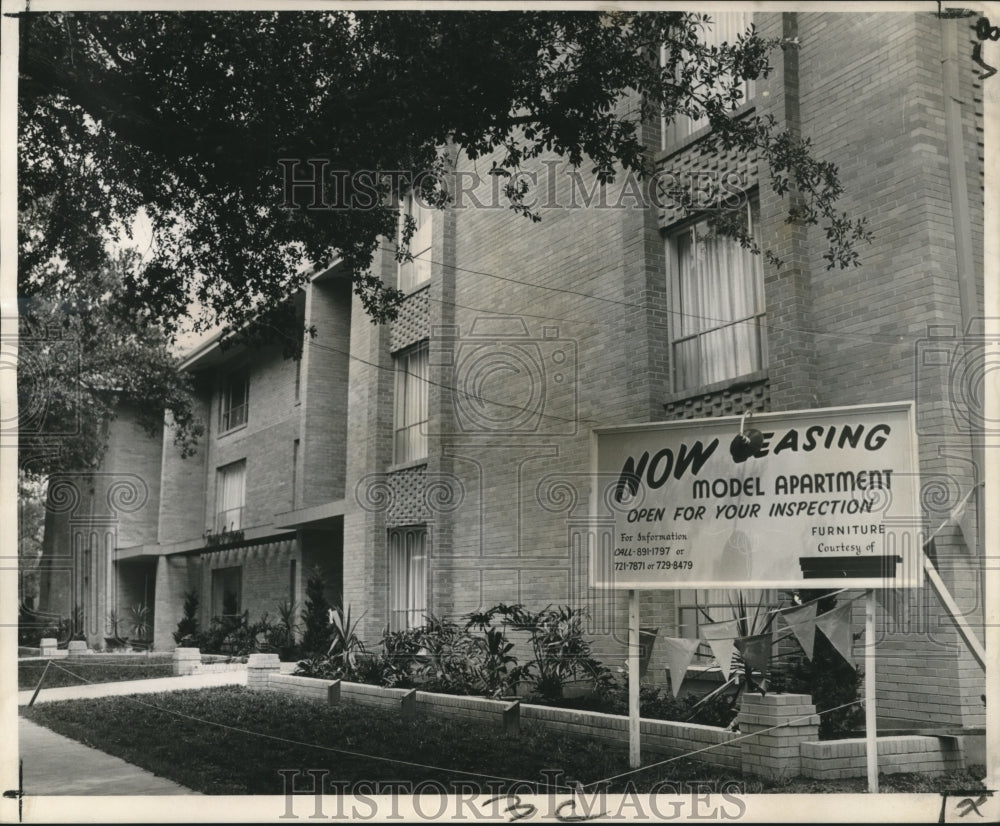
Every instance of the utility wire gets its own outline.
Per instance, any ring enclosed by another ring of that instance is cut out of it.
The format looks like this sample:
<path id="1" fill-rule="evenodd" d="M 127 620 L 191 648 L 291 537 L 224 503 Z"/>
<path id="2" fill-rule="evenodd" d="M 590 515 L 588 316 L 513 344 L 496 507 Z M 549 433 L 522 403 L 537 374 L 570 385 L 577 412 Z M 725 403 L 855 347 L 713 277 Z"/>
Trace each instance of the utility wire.
<path id="1" fill-rule="evenodd" d="M 512 783 L 525 784 L 537 786 L 542 781 L 532 781 L 516 778 L 431 765 L 397 758 L 393 758 L 296 740 L 267 733 L 239 727 L 199 717 L 138 700 L 133 695 L 119 695 L 119 698 L 147 708 L 153 709 L 188 720 L 245 735 L 259 737 L 274 741 L 353 757 L 397 764 L 434 771 L 447 772 L 471 777 L 493 779 Z M 54 663 L 53 666 L 88 684 L 95 683 Z M 572 790 L 567 786 L 558 786 L 563 789 Z M 547 784 L 546 788 L 553 787 Z"/>

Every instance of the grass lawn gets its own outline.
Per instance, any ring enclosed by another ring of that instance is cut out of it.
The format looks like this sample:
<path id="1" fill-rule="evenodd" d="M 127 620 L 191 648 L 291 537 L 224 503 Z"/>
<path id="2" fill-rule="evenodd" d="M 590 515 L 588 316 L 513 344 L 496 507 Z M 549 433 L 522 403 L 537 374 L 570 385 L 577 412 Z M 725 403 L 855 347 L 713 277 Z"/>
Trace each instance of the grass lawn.
<path id="1" fill-rule="evenodd" d="M 120 657 L 103 661 L 96 655 L 83 660 L 55 659 L 46 674 L 42 689 L 81 685 L 91 682 L 97 683 L 158 678 L 172 676 L 172 661 L 168 659 L 151 660 L 137 655 L 134 663 L 122 663 Z M 47 661 L 34 660 L 27 662 L 18 662 L 18 690 L 32 690 L 37 686 Z"/>
<path id="2" fill-rule="evenodd" d="M 400 714 L 349 704 L 334 706 L 236 687 L 222 688 L 42 704 L 22 711 L 29 719 L 203 793 L 277 795 L 285 792 L 279 770 L 328 770 L 328 781 L 437 781 L 457 793 L 475 783 L 484 793 L 497 794 L 511 786 L 500 778 L 540 782 L 554 770 L 587 784 L 628 770 L 627 749 L 570 736 L 524 731 L 516 740 L 469 722 L 436 718 L 403 719 Z M 780 783 L 741 777 L 687 760 L 677 760 L 632 776 L 636 791 L 649 791 L 658 782 L 711 783 L 732 793 L 864 791 L 864 779 L 819 784 L 811 780 Z M 976 777 L 964 774 L 936 779 L 905 775 L 888 776 L 883 782 L 883 791 L 933 791 L 939 788 L 980 788 Z M 611 791 L 626 791 L 626 779 L 610 784 Z M 485 775 L 471 776 L 446 769 Z M 302 774 L 307 787 L 312 779 Z"/>

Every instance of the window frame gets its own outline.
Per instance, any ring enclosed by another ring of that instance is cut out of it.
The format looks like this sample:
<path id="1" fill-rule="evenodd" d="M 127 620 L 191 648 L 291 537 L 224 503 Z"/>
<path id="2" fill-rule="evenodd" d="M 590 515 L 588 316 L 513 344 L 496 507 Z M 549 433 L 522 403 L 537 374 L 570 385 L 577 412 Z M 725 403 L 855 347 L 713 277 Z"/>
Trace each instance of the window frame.
<path id="1" fill-rule="evenodd" d="M 421 204 L 414 192 L 410 192 L 400 197 L 400 212 L 397 230 L 397 247 L 401 246 L 406 216 L 412 217 L 418 222 L 414 232 L 410 239 L 410 253 L 413 260 L 397 262 L 397 288 L 404 293 L 412 293 L 430 283 L 433 243 L 433 210 Z"/>
<path id="2" fill-rule="evenodd" d="M 245 458 L 216 467 L 216 484 L 214 523 L 216 534 L 228 533 L 243 529 L 244 517 L 246 505 L 246 478 L 247 462 Z M 240 502 L 238 506 L 223 508 L 224 484 L 224 478 L 231 473 L 234 473 L 237 469 L 241 469 L 241 479 L 239 484 Z M 230 527 L 228 514 L 233 512 L 237 511 L 235 523 Z"/>
<path id="3" fill-rule="evenodd" d="M 737 589 L 730 588 L 712 589 L 677 589 L 675 593 L 675 626 L 677 637 L 684 639 L 700 639 L 700 628 L 710 622 L 700 614 L 702 608 L 708 611 L 712 622 L 722 622 L 732 620 L 734 611 L 727 599 L 723 602 L 721 594 L 712 592 L 725 592 L 728 596 L 738 593 L 753 594 L 754 598 L 746 599 L 747 606 L 753 611 L 760 602 L 760 594 L 765 594 L 764 607 L 761 612 L 761 616 L 765 616 L 764 611 L 780 607 L 783 589 L 771 588 L 759 588 Z M 696 652 L 699 658 L 712 660 L 715 656 L 707 642 L 702 641 Z M 684 622 L 685 612 L 692 612 L 695 622 Z M 685 602 L 685 597 L 694 594 L 694 602 Z M 699 598 L 704 595 L 704 602 Z"/>
<path id="4" fill-rule="evenodd" d="M 395 526 L 387 530 L 387 547 L 388 593 L 387 608 L 390 631 L 406 630 L 424 625 L 430 611 L 429 532 L 426 525 Z M 400 567 L 405 563 L 404 581 L 400 581 Z M 422 605 L 413 604 L 417 595 L 422 595 Z M 413 585 L 416 576 L 422 580 L 418 588 Z M 413 544 L 407 544 L 408 537 L 415 540 Z"/>
<path id="5" fill-rule="evenodd" d="M 220 388 L 219 401 L 219 434 L 223 435 L 246 426 L 249 420 L 249 398 L 250 378 L 249 371 L 243 367 L 226 375 Z M 242 399 L 238 404 L 233 404 L 234 390 L 242 383 Z M 233 420 L 235 411 L 240 411 L 241 419 L 234 424 Z"/>
<path id="6" fill-rule="evenodd" d="M 672 227 L 664 233 L 667 289 L 670 300 L 670 311 L 668 315 L 668 342 L 671 392 L 675 394 L 696 393 L 702 388 L 731 381 L 766 370 L 768 365 L 767 309 L 762 256 L 746 250 L 747 261 L 751 262 L 754 285 L 755 306 L 753 313 L 731 320 L 720 320 L 710 328 L 691 333 L 682 334 L 682 319 L 689 311 L 685 309 L 681 280 L 682 269 L 678 239 L 686 233 L 698 233 L 699 227 L 707 228 L 708 214 L 701 213 Z M 681 360 L 677 355 L 679 344 L 696 341 L 709 335 L 742 324 L 752 324 L 755 335 L 756 351 L 751 368 L 705 382 L 687 384 L 682 381 Z M 748 190 L 746 206 L 750 235 L 759 243 L 759 208 L 756 189 Z M 732 276 L 726 283 L 729 296 L 734 282 Z M 739 247 L 737 240 L 724 238 L 729 243 Z M 696 240 L 690 245 L 695 248 Z"/>
<path id="7" fill-rule="evenodd" d="M 429 341 L 426 339 L 393 354 L 395 379 L 393 419 L 393 464 L 398 465 L 427 459 L 429 453 L 427 427 L 430 416 L 429 393 Z M 421 397 L 416 400 L 422 416 L 410 420 L 412 394 L 415 390 Z M 412 359 L 422 357 L 424 376 L 411 371 Z M 407 376 L 420 385 L 412 384 L 407 381 Z"/>
<path id="8" fill-rule="evenodd" d="M 729 37 L 729 32 L 745 33 L 754 21 L 754 14 L 752 10 L 712 12 L 710 28 L 702 30 L 705 44 L 709 46 L 718 46 L 725 42 L 736 42 L 736 35 Z M 677 148 L 693 138 L 697 134 L 709 126 L 707 118 L 703 113 L 701 118 L 694 120 L 687 115 L 679 114 L 668 123 L 665 114 L 661 113 L 660 122 L 660 151 Z M 743 99 L 741 105 L 730 114 L 736 114 L 751 105 L 756 94 L 756 83 L 752 80 L 745 78 L 742 82 Z M 666 46 L 661 46 L 658 57 L 660 67 L 664 67 Z M 716 35 L 717 23 L 728 21 L 721 37 Z"/>

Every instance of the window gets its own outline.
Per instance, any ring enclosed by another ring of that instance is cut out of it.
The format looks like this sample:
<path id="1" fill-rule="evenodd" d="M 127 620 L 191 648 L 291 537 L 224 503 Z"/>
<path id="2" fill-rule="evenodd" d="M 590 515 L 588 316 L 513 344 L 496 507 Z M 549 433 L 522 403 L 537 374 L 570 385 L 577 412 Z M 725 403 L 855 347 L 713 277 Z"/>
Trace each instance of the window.
<path id="1" fill-rule="evenodd" d="M 395 417 L 394 462 L 398 464 L 427 457 L 428 448 L 426 427 L 428 418 L 428 344 L 424 342 L 415 347 L 394 355 L 396 380 L 395 389 Z"/>
<path id="2" fill-rule="evenodd" d="M 239 461 L 219 468 L 217 472 L 217 491 L 216 496 L 217 504 L 216 533 L 230 532 L 241 529 L 243 522 L 243 515 L 245 496 L 246 460 Z"/>
<path id="3" fill-rule="evenodd" d="M 667 257 L 671 267 L 672 315 L 671 352 L 675 391 L 688 390 L 761 370 L 766 366 L 766 342 L 764 296 L 760 257 L 743 248 L 731 238 L 711 233 L 707 221 L 699 221 L 668 236 Z M 752 212 L 748 205 L 747 214 L 753 233 Z"/>
<path id="4" fill-rule="evenodd" d="M 752 11 L 716 12 L 712 11 L 709 16 L 712 22 L 699 29 L 700 38 L 707 46 L 720 46 L 725 43 L 736 44 L 738 36 L 746 32 L 752 21 Z M 680 114 L 668 124 L 665 118 L 661 121 L 662 148 L 665 149 L 682 141 L 698 130 L 708 125 L 708 120 L 706 116 L 695 119 Z M 754 93 L 754 85 L 752 81 L 742 81 L 743 102 L 749 101 Z M 661 51 L 661 66 L 665 61 L 665 52 Z"/>
<path id="5" fill-rule="evenodd" d="M 300 440 L 296 438 L 293 442 L 292 457 L 292 463 L 291 486 L 292 490 L 291 495 L 292 509 L 296 508 L 297 500 L 297 489 L 298 471 L 300 448 Z"/>
<path id="6" fill-rule="evenodd" d="M 240 566 L 212 569 L 212 617 L 229 616 L 238 616 L 241 612 L 241 589 L 242 569 Z"/>
<path id="7" fill-rule="evenodd" d="M 402 235 L 405 225 L 405 215 L 412 217 L 417 227 L 411 237 L 409 246 L 413 260 L 398 263 L 398 289 L 405 292 L 411 291 L 430 280 L 431 274 L 431 261 L 433 210 L 421 204 L 419 198 L 410 193 L 401 199 L 401 209 L 398 242 L 402 242 Z"/>
<path id="8" fill-rule="evenodd" d="M 227 378 L 223 384 L 220 401 L 220 432 L 226 432 L 246 424 L 248 417 L 248 403 L 249 377 L 244 373 L 238 373 Z"/>
<path id="9" fill-rule="evenodd" d="M 422 526 L 389 530 L 390 630 L 398 631 L 423 625 L 428 611 L 427 599 L 426 528 Z"/>
<path id="10" fill-rule="evenodd" d="M 677 619 L 678 636 L 690 639 L 698 638 L 700 628 L 710 622 L 720 622 L 730 620 L 740 616 L 740 610 L 731 606 L 741 597 L 749 615 L 749 622 L 752 629 L 755 612 L 759 614 L 758 624 L 763 621 L 767 609 L 778 607 L 778 593 L 775 589 L 763 590 L 755 589 L 738 591 L 730 589 L 686 589 L 677 591 Z M 711 656 L 711 650 L 706 646 L 702 653 Z"/>

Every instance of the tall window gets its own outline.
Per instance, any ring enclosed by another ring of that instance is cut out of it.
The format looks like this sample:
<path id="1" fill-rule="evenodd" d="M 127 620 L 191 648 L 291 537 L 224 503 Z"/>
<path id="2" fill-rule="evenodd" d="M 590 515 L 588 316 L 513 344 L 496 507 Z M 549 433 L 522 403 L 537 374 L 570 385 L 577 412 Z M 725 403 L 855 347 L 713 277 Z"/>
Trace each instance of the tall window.
<path id="1" fill-rule="evenodd" d="M 249 376 L 243 372 L 239 372 L 227 377 L 223 384 L 220 401 L 220 432 L 225 432 L 246 424 L 248 417 L 248 404 Z"/>
<path id="2" fill-rule="evenodd" d="M 394 458 L 396 464 L 426 457 L 428 449 L 427 438 L 428 403 L 428 344 L 424 342 L 394 356 L 396 381 L 395 386 L 395 425 Z"/>
<path id="3" fill-rule="evenodd" d="M 427 572 L 426 553 L 427 535 L 425 526 L 393 529 L 389 531 L 390 628 L 395 631 L 416 627 L 424 624 L 428 609 L 427 600 Z"/>
<path id="4" fill-rule="evenodd" d="M 245 496 L 246 460 L 241 460 L 219 468 L 217 472 L 217 488 L 216 529 L 218 533 L 235 531 L 242 527 Z"/>
<path id="5" fill-rule="evenodd" d="M 707 222 L 700 221 L 668 236 L 667 258 L 671 265 L 672 308 L 671 345 L 675 391 L 687 390 L 722 381 L 763 369 L 766 363 L 765 305 L 760 257 L 742 248 L 735 240 L 711 233 Z M 751 210 L 748 205 L 747 215 L 753 231 Z"/>
<path id="6" fill-rule="evenodd" d="M 293 509 L 296 507 L 298 499 L 297 494 L 297 489 L 298 471 L 300 451 L 300 440 L 296 438 L 293 442 L 292 452 L 291 499 Z"/>
<path id="7" fill-rule="evenodd" d="M 709 11 L 711 23 L 698 29 L 700 38 L 707 46 L 720 46 L 726 43 L 735 45 L 739 36 L 747 31 L 752 21 L 752 11 L 719 12 Z M 698 118 L 693 118 L 683 115 L 678 116 L 668 123 L 663 119 L 661 131 L 663 149 L 682 141 L 698 130 L 708 125 L 708 118 L 704 114 Z M 740 87 L 743 94 L 742 102 L 750 100 L 754 93 L 753 81 L 744 80 Z M 665 61 L 665 50 L 661 50 L 661 66 Z"/>
<path id="8" fill-rule="evenodd" d="M 430 280 L 431 272 L 433 210 L 421 204 L 419 199 L 412 192 L 401 199 L 401 210 L 398 242 L 401 242 L 406 216 L 411 216 L 417 226 L 411 238 L 409 246 L 413 260 L 399 263 L 398 276 L 398 289 L 407 292 Z"/>

